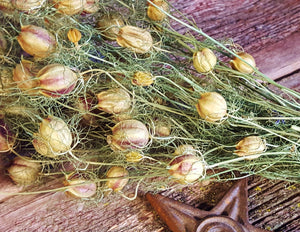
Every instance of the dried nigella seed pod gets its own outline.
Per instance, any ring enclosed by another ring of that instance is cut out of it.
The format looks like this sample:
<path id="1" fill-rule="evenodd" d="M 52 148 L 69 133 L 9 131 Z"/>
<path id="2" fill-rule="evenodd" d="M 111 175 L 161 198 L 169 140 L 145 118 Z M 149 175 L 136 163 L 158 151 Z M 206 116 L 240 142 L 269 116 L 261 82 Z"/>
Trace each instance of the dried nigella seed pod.
<path id="1" fill-rule="evenodd" d="M 137 53 L 145 53 L 149 52 L 153 45 L 153 40 L 151 34 L 147 31 L 138 27 L 132 26 L 123 26 L 119 31 L 117 38 L 117 42 L 120 46 L 128 48 Z"/>
<path id="2" fill-rule="evenodd" d="M 16 83 L 19 89 L 23 90 L 21 91 L 26 91 L 26 93 L 33 94 L 37 92 L 36 87 L 38 86 L 39 82 L 35 77 L 38 71 L 38 70 L 34 63 L 30 61 L 26 60 L 22 60 L 19 65 L 18 63 L 13 71 L 13 79 Z"/>
<path id="3" fill-rule="evenodd" d="M 53 116 L 49 116 L 45 119 L 43 119 L 40 125 L 39 132 L 35 136 L 37 137 L 33 140 L 33 144 L 38 152 L 42 155 L 50 157 L 55 157 L 60 154 L 66 152 L 71 148 L 72 140 L 72 135 L 70 130 L 65 122 L 61 119 Z"/>
<path id="4" fill-rule="evenodd" d="M 201 73 L 205 73 L 210 71 L 213 70 L 213 69 L 217 62 L 217 58 L 213 52 L 208 48 L 203 48 L 203 49 L 194 53 L 193 58 L 193 64 L 196 70 Z"/>
<path id="5" fill-rule="evenodd" d="M 144 87 L 153 84 L 153 83 L 155 79 L 150 72 L 146 72 L 138 71 L 139 72 L 135 72 L 133 77 L 132 82 L 133 85 L 142 86 Z"/>
<path id="6" fill-rule="evenodd" d="M 72 173 L 70 174 L 65 176 L 66 180 L 63 182 L 64 186 L 68 186 L 70 187 L 66 190 L 66 194 L 77 198 L 87 198 L 91 197 L 95 195 L 97 190 L 97 186 L 96 183 L 92 182 L 86 175 L 79 173 Z"/>
<path id="7" fill-rule="evenodd" d="M 96 13 L 99 9 L 99 0 L 86 0 L 86 2 L 83 7 L 83 9 L 84 13 L 91 14 Z"/>
<path id="8" fill-rule="evenodd" d="M 14 10 L 15 9 L 13 5 L 12 6 L 12 1 L 10 0 L 1 0 L 0 3 L 0 10 L 5 13 L 12 13 Z"/>
<path id="9" fill-rule="evenodd" d="M 166 14 L 164 13 L 159 9 L 153 5 L 149 3 L 148 2 L 147 15 L 151 20 L 156 21 L 161 21 L 165 19 L 166 18 Z M 163 10 L 167 12 L 169 8 L 167 3 L 163 0 L 151 0 L 151 2 L 155 4 L 157 6 Z"/>
<path id="10" fill-rule="evenodd" d="M 159 117 L 154 120 L 153 119 L 154 129 L 154 135 L 157 136 L 162 137 L 166 137 L 170 135 L 171 133 L 171 126 L 169 122 L 168 124 L 168 121 L 162 118 L 159 118 Z"/>
<path id="11" fill-rule="evenodd" d="M 82 12 L 87 3 L 86 0 L 54 0 L 52 1 L 56 4 L 54 6 L 58 11 L 59 12 L 66 15 L 74 15 Z"/>
<path id="12" fill-rule="evenodd" d="M 135 120 L 125 120 L 116 124 L 112 129 L 112 131 L 113 135 L 111 135 L 107 136 L 107 141 L 113 150 L 119 150 L 136 149 L 140 149 L 144 148 L 147 144 L 149 140 L 149 133 L 147 128 L 142 122 Z"/>
<path id="13" fill-rule="evenodd" d="M 101 35 L 103 35 L 103 37 L 109 40 L 116 40 L 117 37 L 119 32 L 120 28 L 124 26 L 125 24 L 121 16 L 117 14 L 113 13 L 112 14 L 108 14 L 104 15 L 98 20 L 97 25 L 97 29 L 101 31 Z"/>
<path id="14" fill-rule="evenodd" d="M 35 12 L 43 6 L 46 1 L 47 0 L 11 0 L 12 4 L 17 10 L 28 13 L 33 13 Z"/>
<path id="15" fill-rule="evenodd" d="M 266 142 L 263 140 L 258 136 L 250 136 L 243 138 L 236 146 L 236 150 L 237 151 L 233 152 L 239 156 L 244 156 L 249 160 L 258 158 L 266 149 Z M 249 158 L 246 157 L 248 156 L 257 154 L 259 155 Z"/>
<path id="16" fill-rule="evenodd" d="M 39 58 L 43 58 L 49 56 L 55 50 L 56 42 L 55 38 L 50 32 L 45 29 L 44 28 L 32 25 L 25 25 L 27 26 L 22 26 L 21 31 L 18 37 L 17 38 L 18 42 L 24 51 L 31 55 Z"/>
<path id="17" fill-rule="evenodd" d="M 184 155 L 178 156 L 172 160 L 170 164 L 169 165 L 169 174 L 173 177 L 177 179 L 180 183 L 191 183 L 195 181 L 201 177 L 205 176 L 205 162 L 195 155 L 191 154 L 186 154 Z"/>
<path id="18" fill-rule="evenodd" d="M 59 64 L 52 64 L 48 65 L 43 68 L 38 72 L 37 77 L 39 81 L 39 86 L 40 92 L 44 95 L 48 97 L 61 97 L 62 95 L 70 93 L 75 87 L 78 78 L 77 77 L 76 73 L 72 71 L 69 67 Z"/>
<path id="19" fill-rule="evenodd" d="M 196 106 L 198 112 L 200 116 L 200 117 L 209 122 L 213 122 L 221 120 L 226 114 L 227 112 L 227 104 L 224 98 L 219 93 L 213 92 L 208 92 L 203 94 L 202 94 Z"/>
<path id="20" fill-rule="evenodd" d="M 98 102 L 98 108 L 103 111 L 112 114 L 118 114 L 123 113 L 129 110 L 131 106 L 131 98 L 129 94 L 124 90 L 120 88 L 116 88 L 118 89 L 110 89 L 106 91 L 101 92 L 97 94 Z"/>
<path id="21" fill-rule="evenodd" d="M 118 192 L 122 190 L 128 182 L 129 179 L 128 178 L 129 173 L 128 172 L 124 167 L 115 166 L 110 168 L 106 175 L 108 179 L 109 178 L 113 178 L 111 180 L 107 180 L 106 185 L 109 189 L 111 189 L 116 192 Z"/>
<path id="22" fill-rule="evenodd" d="M 171 134 L 171 130 L 170 126 L 166 124 L 167 125 L 161 124 L 159 124 L 155 126 L 155 135 L 161 137 L 166 137 L 170 135 Z"/>
<path id="23" fill-rule="evenodd" d="M 16 184 L 21 185 L 29 185 L 35 182 L 38 177 L 41 167 L 40 163 L 36 162 L 35 162 L 29 158 L 25 157 L 27 158 L 16 157 L 13 161 L 12 165 L 7 169 L 8 172 L 10 177 Z"/>
<path id="24" fill-rule="evenodd" d="M 246 64 L 244 61 L 243 61 L 236 57 L 234 57 L 234 59 L 230 61 L 231 67 L 235 70 L 242 72 L 240 73 L 250 74 L 255 70 L 251 67 L 252 65 L 255 69 L 256 66 L 254 58 L 249 54 L 244 52 L 243 52 L 236 54 L 239 56 L 248 63 L 251 65 Z"/>
<path id="25" fill-rule="evenodd" d="M 0 119 L 0 153 L 3 153 L 10 152 L 13 148 L 15 144 L 16 140 L 14 135 L 10 130 L 8 126 L 4 121 L 3 119 Z"/>
<path id="26" fill-rule="evenodd" d="M 56 153 L 49 144 L 46 139 L 42 138 L 39 133 L 35 133 L 33 136 L 34 138 L 32 142 L 33 146 L 38 153 L 44 156 L 52 158 L 56 158 L 60 153 Z"/>

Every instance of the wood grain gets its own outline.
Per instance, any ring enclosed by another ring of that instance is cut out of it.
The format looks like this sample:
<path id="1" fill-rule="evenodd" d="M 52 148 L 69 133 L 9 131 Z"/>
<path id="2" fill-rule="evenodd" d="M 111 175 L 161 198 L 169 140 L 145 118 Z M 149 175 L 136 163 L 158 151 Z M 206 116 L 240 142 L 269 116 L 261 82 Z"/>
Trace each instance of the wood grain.
<path id="1" fill-rule="evenodd" d="M 251 53 L 255 57 L 259 69 L 272 78 L 285 85 L 299 91 L 300 50 L 300 5 L 298 0 L 288 0 L 284 1 L 278 0 L 207 0 L 203 1 L 197 0 L 171 0 L 172 4 L 190 18 L 194 18 L 198 26 L 211 36 L 219 40 L 233 38 L 234 42 L 243 46 L 247 52 Z M 61 192 L 22 196 L 14 196 L 0 195 L 0 231 L 97 231 L 109 231 L 113 232 L 138 231 L 151 232 L 168 231 L 143 197 L 142 188 L 136 200 L 129 201 L 117 195 L 111 195 L 102 202 L 95 202 L 76 200 L 67 197 Z M 249 213 L 250 221 L 256 226 L 273 230 L 277 232 L 284 231 L 296 232 L 300 230 L 300 208 L 299 204 L 300 186 L 280 181 L 271 181 L 254 176 L 249 182 Z M 214 206 L 223 195 L 231 187 L 231 182 L 224 183 L 212 183 L 208 186 L 204 186 L 198 183 L 180 190 L 172 190 L 163 192 L 163 194 L 191 205 L 208 210 Z M 0 170 L 0 191 L 15 192 L 20 192 L 22 188 L 15 186 L 4 174 L 3 170 Z M 61 186 L 61 179 L 56 179 L 38 189 L 49 189 Z M 172 23 L 180 32 L 186 31 L 180 24 Z M 132 188 L 128 187 L 124 190 L 126 194 L 132 193 Z M 0 162 L 0 166 L 5 164 Z"/>

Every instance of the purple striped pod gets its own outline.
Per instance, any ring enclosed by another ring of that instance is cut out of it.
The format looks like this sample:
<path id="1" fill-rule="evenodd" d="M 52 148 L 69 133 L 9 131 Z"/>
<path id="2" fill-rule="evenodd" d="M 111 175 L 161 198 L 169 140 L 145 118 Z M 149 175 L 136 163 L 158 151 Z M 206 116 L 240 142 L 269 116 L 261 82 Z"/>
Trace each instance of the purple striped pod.
<path id="1" fill-rule="evenodd" d="M 4 121 L 3 119 L 0 119 L 0 153 L 10 152 L 13 148 L 15 144 L 15 139 L 16 141 L 14 134 L 10 131 L 8 126 Z"/>
<path id="2" fill-rule="evenodd" d="M 107 136 L 107 141 L 113 150 L 120 150 L 137 149 L 141 149 L 147 146 L 149 139 L 149 133 L 147 127 L 141 122 L 133 119 L 131 120 L 125 120 L 118 123 L 112 128 L 112 135 Z"/>
<path id="3" fill-rule="evenodd" d="M 116 192 L 121 191 L 125 186 L 128 182 L 128 180 L 129 180 L 127 176 L 129 175 L 128 171 L 123 167 L 118 166 L 114 166 L 110 168 L 106 175 L 108 179 L 109 178 L 113 178 L 109 180 L 107 180 L 106 185 L 109 189 L 111 189 Z"/>
<path id="4" fill-rule="evenodd" d="M 34 13 L 42 7 L 46 1 L 47 0 L 11 0 L 12 4 L 17 10 L 28 13 Z"/>
<path id="5" fill-rule="evenodd" d="M 195 181 L 200 177 L 204 177 L 205 173 L 205 165 L 204 161 L 199 158 L 198 156 L 191 154 L 187 154 L 179 156 L 178 156 L 173 159 L 169 165 L 169 169 L 168 171 L 171 176 L 178 180 L 178 182 L 183 183 L 191 183 Z"/>
<path id="6" fill-rule="evenodd" d="M 39 82 L 38 81 L 35 77 L 38 71 L 33 62 L 26 60 L 22 60 L 19 65 L 18 63 L 13 71 L 13 79 L 17 85 L 19 89 L 28 93 L 34 93 L 36 92 L 35 88 L 37 87 Z"/>
<path id="7" fill-rule="evenodd" d="M 56 45 L 56 41 L 54 36 L 47 30 L 41 27 L 36 26 L 32 25 L 25 25 L 27 26 L 22 26 L 21 31 L 18 37 L 17 38 L 18 43 L 19 43 L 23 50 L 29 54 L 38 58 L 44 58 L 48 56 L 52 53 L 54 52 Z"/>
<path id="8" fill-rule="evenodd" d="M 41 69 L 38 73 L 37 76 L 39 83 L 40 92 L 44 95 L 48 97 L 60 97 L 65 94 L 69 93 L 75 88 L 77 80 L 78 79 L 76 73 L 72 71 L 69 67 L 59 64 L 50 64 Z"/>
<path id="9" fill-rule="evenodd" d="M 84 174 L 76 172 L 74 172 L 70 174 L 65 176 L 66 180 L 63 182 L 64 186 L 68 186 L 68 187 L 65 193 L 70 196 L 78 198 L 86 198 L 91 197 L 95 195 L 97 190 L 97 186 L 95 182 L 92 182 L 88 176 Z"/>

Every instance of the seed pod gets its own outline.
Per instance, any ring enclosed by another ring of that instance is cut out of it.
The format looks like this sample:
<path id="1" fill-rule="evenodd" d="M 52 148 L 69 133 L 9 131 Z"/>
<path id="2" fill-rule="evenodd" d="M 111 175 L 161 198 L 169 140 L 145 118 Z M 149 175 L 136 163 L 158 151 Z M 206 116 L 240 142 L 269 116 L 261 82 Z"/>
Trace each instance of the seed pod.
<path id="1" fill-rule="evenodd" d="M 266 149 L 266 142 L 263 140 L 258 136 L 250 136 L 243 138 L 236 146 L 236 150 L 237 151 L 233 152 L 239 156 L 248 156 L 258 154 L 257 156 L 250 158 L 247 159 L 249 160 L 254 159 L 260 157 L 260 152 L 261 153 L 263 153 Z"/>
<path id="2" fill-rule="evenodd" d="M 145 87 L 143 86 L 148 86 L 152 84 L 153 84 L 153 83 L 155 79 L 150 72 L 146 72 L 138 71 L 139 72 L 135 72 L 133 77 L 132 82 L 133 85 L 141 86 Z"/>
<path id="3" fill-rule="evenodd" d="M 98 108 L 103 111 L 112 114 L 119 114 L 128 111 L 131 105 L 131 99 L 129 94 L 124 90 L 120 88 L 116 88 L 118 89 L 110 89 L 106 91 L 101 92 L 97 94 L 98 102 Z"/>
<path id="4" fill-rule="evenodd" d="M 125 25 L 123 20 L 121 16 L 117 14 L 108 14 L 102 16 L 97 23 L 97 29 L 101 31 L 101 35 L 103 35 L 103 37 L 109 40 L 116 40 L 117 37 L 120 29 L 122 27 Z"/>
<path id="5" fill-rule="evenodd" d="M 56 42 L 55 37 L 49 32 L 45 29 L 44 28 L 32 25 L 26 25 L 21 28 L 21 32 L 17 38 L 18 42 L 24 51 L 31 55 L 39 58 L 43 58 L 48 56 L 55 50 Z"/>
<path id="6" fill-rule="evenodd" d="M 99 9 L 99 0 L 86 0 L 86 3 L 84 4 L 83 11 L 88 14 L 92 14 L 97 12 Z"/>
<path id="7" fill-rule="evenodd" d="M 71 147 L 72 141 L 72 135 L 70 130 L 65 122 L 61 119 L 57 117 L 51 116 L 49 116 L 45 119 L 43 119 L 40 125 L 39 132 L 36 136 L 37 138 L 35 143 L 39 146 L 37 150 L 42 151 L 40 154 L 52 157 L 68 151 Z M 46 155 L 46 154 L 50 154 L 51 155 Z"/>
<path id="8" fill-rule="evenodd" d="M 161 125 L 157 125 L 155 128 L 155 135 L 161 137 L 166 137 L 170 135 L 171 134 L 171 130 L 170 126 L 166 125 L 165 125 L 159 124 Z"/>
<path id="9" fill-rule="evenodd" d="M 164 13 L 159 9 L 152 5 L 153 4 L 148 3 L 147 14 L 147 15 L 151 20 L 156 21 L 161 21 L 165 19 L 166 18 L 166 14 Z M 169 8 L 167 3 L 163 0 L 151 0 L 151 2 L 155 4 L 155 5 L 159 7 L 163 10 L 167 12 Z"/>
<path id="10" fill-rule="evenodd" d="M 8 126 L 4 121 L 3 119 L 0 119 L 0 153 L 10 152 L 13 148 L 15 144 L 15 138 L 14 134 L 10 131 Z"/>
<path id="11" fill-rule="evenodd" d="M 40 134 L 39 133 L 35 133 L 33 136 L 34 138 L 32 142 L 33 146 L 38 153 L 44 156 L 52 158 L 56 158 L 59 154 L 59 153 L 53 151 L 52 147 L 49 144 L 46 139 L 42 138 Z"/>
<path id="12" fill-rule="evenodd" d="M 174 153 L 175 157 L 176 156 L 187 154 L 190 154 L 195 155 L 196 153 L 196 151 L 192 145 L 184 144 L 185 145 L 181 145 L 177 147 Z"/>
<path id="13" fill-rule="evenodd" d="M 217 62 L 217 58 L 213 52 L 208 48 L 203 48 L 202 50 L 198 51 L 193 54 L 193 64 L 196 70 L 201 73 L 205 73 L 210 71 L 213 70 L 213 69 Z"/>
<path id="14" fill-rule="evenodd" d="M 125 120 L 116 124 L 112 129 L 112 131 L 113 135 L 111 135 L 107 136 L 107 141 L 113 150 L 139 149 L 140 149 L 144 148 L 147 144 L 149 140 L 149 133 L 147 128 L 142 122 L 135 120 Z"/>
<path id="15" fill-rule="evenodd" d="M 4 54 L 7 48 L 7 41 L 3 33 L 3 32 L 0 31 L 0 54 Z"/>
<path id="16" fill-rule="evenodd" d="M 76 29 L 70 29 L 67 34 L 68 39 L 72 42 L 77 46 L 82 36 L 80 31 Z"/>
<path id="17" fill-rule="evenodd" d="M 123 26 L 119 31 L 117 38 L 117 42 L 120 46 L 124 47 L 129 48 L 134 52 L 139 53 L 145 53 L 149 52 L 153 45 L 153 41 L 152 37 L 150 33 L 144 29 L 139 28 L 134 26 Z"/>
<path id="18" fill-rule="evenodd" d="M 201 177 L 204 177 L 205 173 L 205 165 L 203 160 L 202 160 L 198 157 L 192 154 L 188 154 L 184 155 L 178 156 L 177 157 L 173 159 L 169 165 L 170 166 L 169 170 L 169 174 L 173 177 L 177 179 L 180 183 L 191 183 Z"/>
<path id="19" fill-rule="evenodd" d="M 196 106 L 198 112 L 200 116 L 200 117 L 209 122 L 213 122 L 221 120 L 226 114 L 227 112 L 227 105 L 225 99 L 219 93 L 213 92 L 208 92 L 203 94 L 202 94 Z"/>
<path id="20" fill-rule="evenodd" d="M 125 155 L 127 163 L 128 162 L 130 162 L 135 163 L 141 161 L 143 159 L 143 155 L 140 152 L 136 151 L 132 151 L 130 152 Z"/>
<path id="21" fill-rule="evenodd" d="M 21 185 L 29 185 L 35 182 L 38 177 L 41 167 L 40 163 L 36 162 L 34 162 L 28 158 L 24 159 L 20 157 L 16 157 L 13 161 L 12 165 L 7 169 L 8 172 L 10 177 L 16 184 Z"/>
<path id="22" fill-rule="evenodd" d="M 69 68 L 66 66 L 59 64 L 50 64 L 41 69 L 38 73 L 37 76 L 39 83 L 40 92 L 44 95 L 48 97 L 60 97 L 64 94 L 67 94 L 71 92 L 75 87 L 77 79 L 77 75 Z"/>
<path id="23" fill-rule="evenodd" d="M 153 121 L 154 125 L 154 135 L 161 137 L 166 137 L 170 135 L 171 133 L 171 127 L 167 120 L 165 120 L 162 118 L 158 118 Z"/>
<path id="24" fill-rule="evenodd" d="M 28 93 L 36 93 L 36 92 L 35 88 L 38 86 L 39 82 L 35 77 L 38 71 L 37 68 L 33 62 L 26 60 L 22 60 L 19 65 L 18 63 L 13 71 L 13 79 L 16 83 L 19 89 Z"/>
<path id="25" fill-rule="evenodd" d="M 14 6 L 12 5 L 12 1 L 10 0 L 1 0 L 0 3 L 0 10 L 4 12 L 5 13 L 12 13 L 14 10 Z"/>
<path id="26" fill-rule="evenodd" d="M 107 181 L 106 184 L 106 186 L 116 192 L 118 192 L 122 190 L 128 182 L 129 179 L 128 178 L 129 173 L 128 172 L 124 167 L 115 166 L 110 168 L 106 175 L 108 179 L 109 178 L 113 178 L 112 179 Z"/>
<path id="27" fill-rule="evenodd" d="M 54 0 L 52 1 L 56 4 L 54 6 L 58 11 L 59 12 L 66 15 L 74 15 L 82 12 L 86 4 L 86 0 Z"/>
<path id="28" fill-rule="evenodd" d="M 35 12 L 42 7 L 45 2 L 45 0 L 11 0 L 12 4 L 17 10 L 22 11 L 28 13 L 33 13 Z"/>
<path id="29" fill-rule="evenodd" d="M 97 187 L 96 183 L 93 182 L 89 180 L 89 179 L 86 175 L 78 173 L 72 173 L 70 174 L 65 176 L 66 180 L 63 182 L 64 186 L 68 186 L 70 187 L 66 190 L 66 194 L 73 197 L 80 198 L 86 198 L 91 197 L 96 194 L 97 188 Z"/>
<path id="30" fill-rule="evenodd" d="M 254 67 L 256 67 L 256 64 L 254 59 L 250 54 L 243 52 L 236 54 L 239 56 L 243 59 L 248 63 L 251 64 L 249 65 L 235 56 L 234 59 L 230 61 L 231 67 L 235 70 L 242 72 L 240 73 L 250 74 L 254 71 L 253 69 L 250 65 L 252 65 Z"/>

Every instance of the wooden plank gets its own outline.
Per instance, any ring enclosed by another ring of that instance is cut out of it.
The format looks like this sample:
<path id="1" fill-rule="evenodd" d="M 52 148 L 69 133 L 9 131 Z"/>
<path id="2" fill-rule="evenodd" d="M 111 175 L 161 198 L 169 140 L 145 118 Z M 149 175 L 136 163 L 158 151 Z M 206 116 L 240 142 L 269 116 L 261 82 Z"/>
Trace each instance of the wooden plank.
<path id="1" fill-rule="evenodd" d="M 110 195 L 103 202 L 84 201 L 72 199 L 65 196 L 63 192 L 23 196 L 15 196 L 1 203 L 0 222 L 0 231 L 21 231 L 25 228 L 29 231 L 41 231 L 45 230 L 57 231 L 61 230 L 66 231 L 110 231 L 114 232 L 121 231 L 166 231 L 166 228 L 146 201 L 144 197 L 144 192 L 141 190 L 137 199 L 133 201 L 129 201 L 117 195 Z M 253 177 L 248 181 L 253 184 L 249 186 L 249 214 L 250 222 L 257 227 L 268 228 L 277 231 L 284 226 L 291 226 L 290 224 L 299 217 L 300 213 L 299 201 L 300 199 L 300 185 L 294 185 L 288 184 L 282 181 L 270 181 L 257 177 Z M 202 209 L 209 210 L 219 201 L 231 186 L 233 182 L 214 182 L 204 186 L 199 183 L 186 187 L 179 191 L 173 189 L 162 192 L 162 194 L 185 203 Z M 57 180 L 47 184 L 47 188 L 52 188 L 60 185 Z M 132 193 L 132 187 L 128 186 L 124 191 L 127 194 Z"/>
<path id="2" fill-rule="evenodd" d="M 277 42 L 268 46 L 255 54 L 257 64 L 260 71 L 264 73 L 274 80 L 277 80 L 298 70 L 300 70 L 300 32 L 296 32 L 291 35 L 285 39 Z M 299 90 L 299 79 L 300 79 L 299 75 L 292 74 L 294 75 L 288 79 L 290 80 L 285 80 L 279 81 L 282 85 Z"/>
<path id="3" fill-rule="evenodd" d="M 297 0 L 280 1 L 276 0 L 251 1 L 247 0 L 242 1 L 234 0 L 227 1 L 215 0 L 200 1 L 196 0 L 187 1 L 183 0 L 173 1 L 172 3 L 190 17 L 194 17 L 199 26 L 210 35 L 217 39 L 222 40 L 233 38 L 235 43 L 242 45 L 246 51 L 252 54 L 256 59 L 259 69 L 264 72 L 272 78 L 277 78 L 287 74 L 294 73 L 289 77 L 278 81 L 283 84 L 299 91 L 299 74 L 295 71 L 299 69 L 300 51 L 299 40 L 300 16 L 300 5 Z M 101 202 L 75 200 L 66 197 L 63 192 L 23 196 L 0 196 L 0 231 L 110 231 L 114 232 L 127 231 L 168 231 L 158 218 L 144 198 L 144 193 L 141 188 L 138 198 L 133 201 L 129 201 L 117 195 L 111 195 Z M 250 221 L 256 226 L 273 229 L 277 231 L 299 231 L 299 185 L 292 187 L 285 182 L 268 181 L 259 177 L 253 177 L 249 183 L 249 213 Z M 213 183 L 205 187 L 199 183 L 187 187 L 181 190 L 171 190 L 163 192 L 163 194 L 197 207 L 208 210 L 214 206 L 231 186 L 231 182 Z M 0 170 L 0 191 L 20 192 L 21 188 L 14 185 Z M 53 188 L 61 186 L 61 179 L 50 182 L 38 189 Z M 127 194 L 132 193 L 133 187 L 128 185 L 124 191 Z M 180 31 L 185 31 L 180 25 L 175 24 Z M 0 162 L 0 166 L 5 164 Z"/>

